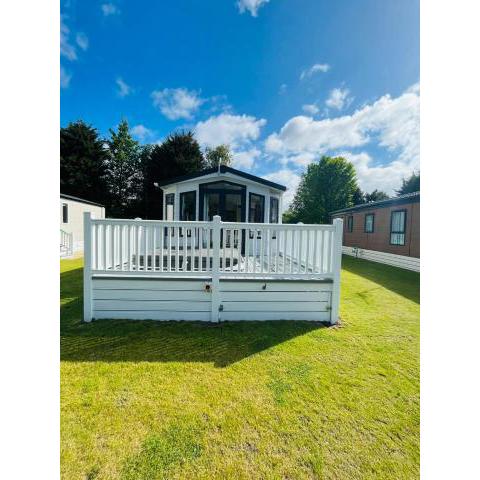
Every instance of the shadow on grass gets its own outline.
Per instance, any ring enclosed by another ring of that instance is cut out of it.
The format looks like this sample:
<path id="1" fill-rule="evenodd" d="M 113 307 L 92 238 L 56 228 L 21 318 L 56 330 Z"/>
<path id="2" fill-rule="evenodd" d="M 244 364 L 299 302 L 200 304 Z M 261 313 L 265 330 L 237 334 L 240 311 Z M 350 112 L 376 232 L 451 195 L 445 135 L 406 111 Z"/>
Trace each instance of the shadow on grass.
<path id="1" fill-rule="evenodd" d="M 420 303 L 420 273 L 406 270 L 395 267 L 374 262 L 345 255 L 343 255 L 342 262 L 342 269 L 349 272 L 365 278 L 380 285 L 386 289 L 394 292 L 418 304 Z"/>
<path id="2" fill-rule="evenodd" d="M 326 326 L 319 323 L 296 321 L 272 322 L 245 322 L 213 324 L 202 322 L 172 322 L 113 320 L 100 320 L 87 324 L 82 322 L 82 268 L 61 273 L 61 357 L 63 361 L 146 362 L 168 362 L 172 361 L 195 362 L 212 362 L 218 367 L 226 366 L 295 337 Z"/>

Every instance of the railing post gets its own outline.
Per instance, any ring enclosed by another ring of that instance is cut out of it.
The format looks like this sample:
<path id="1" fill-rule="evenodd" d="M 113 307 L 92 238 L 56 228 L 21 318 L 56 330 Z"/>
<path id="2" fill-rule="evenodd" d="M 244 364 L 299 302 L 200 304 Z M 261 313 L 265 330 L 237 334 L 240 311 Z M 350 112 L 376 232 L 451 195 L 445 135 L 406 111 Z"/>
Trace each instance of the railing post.
<path id="1" fill-rule="evenodd" d="M 340 277 L 342 253 L 343 220 L 338 218 L 333 220 L 334 232 L 333 249 L 332 253 L 333 257 L 332 259 L 333 271 L 333 286 L 331 306 L 331 317 L 330 322 L 332 325 L 337 324 L 339 315 L 340 291 Z"/>
<path id="2" fill-rule="evenodd" d="M 212 235 L 213 239 L 212 252 L 212 282 L 211 317 L 211 322 L 219 322 L 220 294 L 220 254 L 221 232 L 221 217 L 217 215 L 213 216 L 212 229 Z"/>
<path id="3" fill-rule="evenodd" d="M 83 301 L 84 311 L 83 318 L 85 322 L 90 322 L 92 319 L 92 280 L 91 269 L 92 249 L 91 212 L 84 212 L 84 262 L 83 291 Z"/>

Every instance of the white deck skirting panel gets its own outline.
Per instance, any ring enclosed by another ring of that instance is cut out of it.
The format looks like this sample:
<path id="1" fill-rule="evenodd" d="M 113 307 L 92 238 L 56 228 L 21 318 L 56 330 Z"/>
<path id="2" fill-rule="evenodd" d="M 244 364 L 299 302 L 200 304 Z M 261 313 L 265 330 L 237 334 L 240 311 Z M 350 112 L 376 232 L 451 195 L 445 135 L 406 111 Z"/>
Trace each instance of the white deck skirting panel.
<path id="1" fill-rule="evenodd" d="M 213 290 L 211 277 L 202 279 L 123 277 L 94 276 L 92 283 L 93 319 L 189 320 L 212 321 L 212 304 Z M 219 283 L 219 321 L 264 320 L 301 320 L 330 322 L 332 282 L 326 281 L 290 281 L 220 278 Z"/>
<path id="2" fill-rule="evenodd" d="M 255 320 L 305 320 L 337 323 L 339 307 L 342 228 L 342 220 L 335 220 L 333 225 L 308 225 L 262 224 L 221 222 L 220 217 L 214 217 L 213 222 L 176 222 L 106 219 L 95 220 L 85 213 L 84 320 L 114 318 L 128 319 L 222 321 Z"/>
<path id="3" fill-rule="evenodd" d="M 294 280 L 288 281 L 238 280 L 229 280 L 220 280 L 220 291 L 221 303 L 220 320 L 227 321 L 258 320 L 302 320 L 326 322 L 330 322 L 331 301 L 332 293 L 332 282 L 308 281 L 301 282 Z"/>
<path id="4" fill-rule="evenodd" d="M 370 250 L 353 247 L 343 246 L 342 251 L 344 254 L 360 258 L 401 268 L 419 272 L 420 270 L 420 259 L 418 258 Z"/>

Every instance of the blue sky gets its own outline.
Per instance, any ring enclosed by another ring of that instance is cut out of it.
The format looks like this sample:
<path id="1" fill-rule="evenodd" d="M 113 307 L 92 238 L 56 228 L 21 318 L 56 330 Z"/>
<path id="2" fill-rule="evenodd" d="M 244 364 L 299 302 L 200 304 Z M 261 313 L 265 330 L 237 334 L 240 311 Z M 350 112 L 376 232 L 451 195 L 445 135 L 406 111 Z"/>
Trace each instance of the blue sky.
<path id="1" fill-rule="evenodd" d="M 177 0 L 173 2 L 82 1 L 70 0 L 61 4 L 61 126 L 80 118 L 94 125 L 104 135 L 126 117 L 133 132 L 142 143 L 158 142 L 177 128 L 193 128 L 202 146 L 228 142 L 235 152 L 235 167 L 287 184 L 292 194 L 306 165 L 323 154 L 343 154 L 355 164 L 361 187 L 369 191 L 377 187 L 390 193 L 399 186 L 402 177 L 419 167 L 419 0 L 335 0 Z"/>

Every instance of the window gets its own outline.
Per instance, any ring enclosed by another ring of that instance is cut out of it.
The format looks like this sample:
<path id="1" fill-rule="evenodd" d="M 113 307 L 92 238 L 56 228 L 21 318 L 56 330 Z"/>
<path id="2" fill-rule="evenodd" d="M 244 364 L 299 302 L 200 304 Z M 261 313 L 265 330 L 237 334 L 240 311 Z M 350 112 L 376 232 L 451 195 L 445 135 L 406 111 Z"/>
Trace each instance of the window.
<path id="1" fill-rule="evenodd" d="M 353 216 L 348 216 L 347 219 L 347 230 L 348 232 L 352 232 L 353 230 Z"/>
<path id="2" fill-rule="evenodd" d="M 365 220 L 364 231 L 367 233 L 373 233 L 374 231 L 374 214 L 366 214 L 365 216 Z"/>
<path id="3" fill-rule="evenodd" d="M 166 202 L 166 207 L 165 211 L 166 215 L 166 220 L 169 221 L 173 221 L 174 219 L 174 208 L 175 194 L 171 193 L 170 194 L 166 194 L 165 198 Z"/>
<path id="4" fill-rule="evenodd" d="M 397 211 L 393 211 L 391 214 L 390 244 L 395 245 L 405 245 L 406 216 L 406 210 L 401 210 Z"/>
<path id="5" fill-rule="evenodd" d="M 188 192 L 184 192 L 180 194 L 180 221 L 196 221 L 196 191 L 190 191 Z"/>
<path id="6" fill-rule="evenodd" d="M 279 221 L 279 199 L 275 197 L 270 197 L 270 223 L 278 223 Z"/>
<path id="7" fill-rule="evenodd" d="M 249 222 L 258 223 L 264 223 L 264 215 L 265 197 L 262 195 L 250 193 L 249 200 Z"/>
<path id="8" fill-rule="evenodd" d="M 62 222 L 66 224 L 67 222 L 68 224 L 68 204 L 64 203 L 62 205 Z"/>

